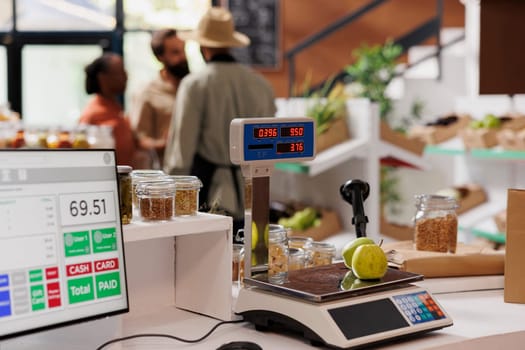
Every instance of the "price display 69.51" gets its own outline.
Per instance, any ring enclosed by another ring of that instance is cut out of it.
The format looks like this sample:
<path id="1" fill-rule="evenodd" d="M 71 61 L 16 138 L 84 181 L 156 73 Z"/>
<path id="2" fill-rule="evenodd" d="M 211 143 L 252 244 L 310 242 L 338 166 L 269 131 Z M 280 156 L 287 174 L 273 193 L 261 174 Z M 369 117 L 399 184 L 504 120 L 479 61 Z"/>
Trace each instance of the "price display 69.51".
<path id="1" fill-rule="evenodd" d="M 114 221 L 116 216 L 115 213 L 115 203 L 113 192 L 99 192 L 97 193 L 81 193 L 62 195 L 59 196 L 61 219 L 62 226 L 102 222 Z"/>

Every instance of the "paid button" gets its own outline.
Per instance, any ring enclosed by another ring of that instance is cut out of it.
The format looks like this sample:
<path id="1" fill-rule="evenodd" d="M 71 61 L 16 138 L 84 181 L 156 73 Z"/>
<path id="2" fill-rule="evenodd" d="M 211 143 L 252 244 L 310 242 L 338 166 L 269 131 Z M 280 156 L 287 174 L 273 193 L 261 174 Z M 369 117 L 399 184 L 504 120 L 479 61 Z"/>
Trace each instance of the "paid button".
<path id="1" fill-rule="evenodd" d="M 102 298 L 119 295 L 121 294 L 120 279 L 120 272 L 114 272 L 112 273 L 102 274 L 96 275 L 95 280 L 96 278 L 97 298 Z"/>

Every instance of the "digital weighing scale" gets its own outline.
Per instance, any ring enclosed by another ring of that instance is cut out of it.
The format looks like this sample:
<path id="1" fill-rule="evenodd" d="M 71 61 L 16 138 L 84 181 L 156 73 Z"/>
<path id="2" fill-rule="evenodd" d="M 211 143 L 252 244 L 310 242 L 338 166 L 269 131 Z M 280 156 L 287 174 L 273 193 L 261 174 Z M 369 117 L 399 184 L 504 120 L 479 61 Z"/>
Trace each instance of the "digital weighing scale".
<path id="1" fill-rule="evenodd" d="M 239 292 L 235 311 L 259 330 L 286 330 L 299 333 L 314 344 L 343 349 L 358 348 L 424 333 L 453 325 L 452 320 L 430 293 L 422 288 L 409 283 L 424 279 L 422 275 L 405 272 L 390 268 L 381 280 L 363 281 L 355 278 L 350 270 L 342 263 L 299 270 L 289 272 L 288 280 L 282 284 L 269 283 L 266 273 L 252 275 L 250 254 L 251 250 L 250 234 L 245 234 L 246 257 L 244 287 Z M 257 225 L 267 224 L 268 205 L 269 179 L 274 162 L 281 161 L 312 159 L 314 155 L 315 135 L 313 122 L 307 118 L 248 118 L 233 120 L 230 129 L 230 155 L 233 162 L 242 166 L 244 177 L 253 177 L 253 208 L 247 211 L 246 220 L 253 218 Z M 351 180 L 341 186 L 340 191 L 343 198 L 352 205 L 354 213 L 352 222 L 356 227 L 356 236 L 366 236 L 366 224 L 368 220 L 364 213 L 363 202 L 369 194 L 369 184 L 358 180 Z M 291 132 L 291 127 L 299 127 L 298 131 Z M 257 242 L 256 248 L 267 248 Z M 251 221 L 244 229 L 250 230 Z M 265 180 L 257 183 L 256 178 Z M 259 224 L 254 218 L 261 218 Z"/>

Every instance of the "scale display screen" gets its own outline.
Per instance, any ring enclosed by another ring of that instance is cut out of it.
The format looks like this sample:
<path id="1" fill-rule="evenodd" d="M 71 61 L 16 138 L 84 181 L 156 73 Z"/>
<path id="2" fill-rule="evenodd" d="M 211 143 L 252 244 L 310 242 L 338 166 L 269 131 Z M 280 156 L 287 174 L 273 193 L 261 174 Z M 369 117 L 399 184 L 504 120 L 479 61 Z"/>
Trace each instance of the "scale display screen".
<path id="1" fill-rule="evenodd" d="M 0 156 L 0 339 L 11 337 L 35 331 L 128 311 L 128 304 L 115 157 L 114 150 L 54 150 L 1 150 Z"/>
<path id="2" fill-rule="evenodd" d="M 271 160 L 314 157 L 314 136 L 315 130 L 313 121 L 289 122 L 279 122 L 276 120 L 271 123 L 266 123 L 244 124 L 244 161 Z"/>

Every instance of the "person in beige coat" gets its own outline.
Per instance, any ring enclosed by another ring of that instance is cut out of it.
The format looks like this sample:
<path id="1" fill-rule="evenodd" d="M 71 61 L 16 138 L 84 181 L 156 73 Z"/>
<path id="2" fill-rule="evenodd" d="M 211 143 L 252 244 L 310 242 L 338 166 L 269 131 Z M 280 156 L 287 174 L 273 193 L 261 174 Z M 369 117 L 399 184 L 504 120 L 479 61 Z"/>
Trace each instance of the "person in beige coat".
<path id="1" fill-rule="evenodd" d="M 243 179 L 239 168 L 232 165 L 229 156 L 229 129 L 232 119 L 240 117 L 273 117 L 276 111 L 273 89 L 263 77 L 247 67 L 235 61 L 230 52 L 230 48 L 247 46 L 250 42 L 249 38 L 243 34 L 235 31 L 232 15 L 226 8 L 212 7 L 203 17 L 195 31 L 187 32 L 178 32 L 178 36 L 184 40 L 192 39 L 198 41 L 207 64 L 203 70 L 189 75 L 181 81 L 177 95 L 164 159 L 164 170 L 171 174 L 196 175 L 204 182 L 200 194 L 200 203 L 218 204 L 233 214 L 234 218 L 243 218 Z"/>

